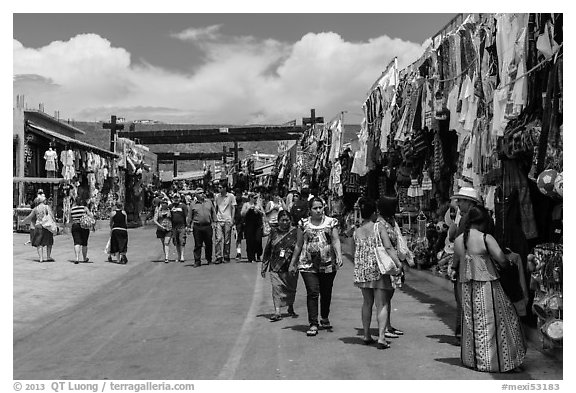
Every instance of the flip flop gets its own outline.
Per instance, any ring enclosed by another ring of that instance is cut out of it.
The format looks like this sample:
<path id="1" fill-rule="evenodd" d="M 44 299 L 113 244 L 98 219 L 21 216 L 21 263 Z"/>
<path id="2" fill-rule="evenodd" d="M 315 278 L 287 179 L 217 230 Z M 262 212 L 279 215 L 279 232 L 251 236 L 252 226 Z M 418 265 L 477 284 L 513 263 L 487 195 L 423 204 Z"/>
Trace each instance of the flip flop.
<path id="1" fill-rule="evenodd" d="M 363 339 L 363 344 L 366 345 L 371 345 L 375 343 L 377 343 L 375 342 L 377 341 L 372 338 L 368 339 L 367 341 L 367 339 Z"/>
<path id="2" fill-rule="evenodd" d="M 282 316 L 277 314 L 274 315 L 269 318 L 271 322 L 274 322 L 282 320 Z"/>

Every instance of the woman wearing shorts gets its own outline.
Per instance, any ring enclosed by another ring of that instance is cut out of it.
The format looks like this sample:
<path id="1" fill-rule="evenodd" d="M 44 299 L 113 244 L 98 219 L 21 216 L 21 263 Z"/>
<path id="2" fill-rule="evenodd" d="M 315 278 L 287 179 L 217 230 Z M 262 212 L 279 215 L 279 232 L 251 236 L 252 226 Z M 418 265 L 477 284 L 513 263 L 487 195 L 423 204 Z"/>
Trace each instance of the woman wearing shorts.
<path id="1" fill-rule="evenodd" d="M 86 201 L 76 198 L 71 209 L 71 220 L 72 224 L 71 231 L 73 239 L 76 259 L 74 263 L 78 264 L 80 260 L 80 253 L 82 253 L 82 262 L 88 262 L 90 258 L 87 258 L 88 244 L 88 240 L 90 232 L 90 228 L 82 228 L 80 224 L 80 219 L 85 214 L 92 218 L 94 217 L 86 205 Z"/>
<path id="2" fill-rule="evenodd" d="M 165 258 L 164 262 L 168 264 L 169 258 L 169 246 L 172 236 L 172 229 L 171 212 L 168 206 L 169 202 L 168 198 L 164 198 L 161 202 L 159 207 L 156 210 L 153 221 L 157 225 L 156 233 L 156 237 L 161 241 L 163 252 Z"/>

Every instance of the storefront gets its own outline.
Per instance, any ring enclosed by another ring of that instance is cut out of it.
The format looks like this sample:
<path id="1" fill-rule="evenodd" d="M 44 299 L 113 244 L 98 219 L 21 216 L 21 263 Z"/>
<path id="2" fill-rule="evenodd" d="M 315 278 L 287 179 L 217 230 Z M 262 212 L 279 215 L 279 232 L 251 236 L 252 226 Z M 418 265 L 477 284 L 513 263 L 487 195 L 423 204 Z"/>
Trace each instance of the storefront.
<path id="1" fill-rule="evenodd" d="M 405 69 L 397 70 L 394 61 L 372 87 L 363 106 L 364 118 L 352 167 L 366 185 L 366 194 L 373 198 L 389 194 L 398 195 L 401 215 L 410 220 L 407 230 L 419 267 L 446 277 L 450 257 L 446 257 L 446 223 L 451 220 L 449 197 L 464 186 L 473 187 L 482 195 L 484 206 L 491 212 L 495 225 L 494 235 L 503 249 L 507 248 L 520 255 L 521 282 L 527 289 L 524 304 L 519 310 L 528 322 L 540 327 L 547 346 L 561 346 L 562 304 L 562 283 L 563 107 L 563 56 L 562 14 L 470 14 L 457 29 L 439 33 L 422 57 Z"/>
<path id="2" fill-rule="evenodd" d="M 13 172 L 13 208 L 20 211 L 30 207 L 39 189 L 42 189 L 52 207 L 58 222 L 65 226 L 68 222 L 71 198 L 80 197 L 87 201 L 97 218 L 104 218 L 106 212 L 99 208 L 104 195 L 110 190 L 115 174 L 115 164 L 116 154 L 78 140 L 74 137 L 84 132 L 39 111 L 30 111 L 17 107 L 14 111 L 14 128 L 13 149 L 14 153 Z"/>

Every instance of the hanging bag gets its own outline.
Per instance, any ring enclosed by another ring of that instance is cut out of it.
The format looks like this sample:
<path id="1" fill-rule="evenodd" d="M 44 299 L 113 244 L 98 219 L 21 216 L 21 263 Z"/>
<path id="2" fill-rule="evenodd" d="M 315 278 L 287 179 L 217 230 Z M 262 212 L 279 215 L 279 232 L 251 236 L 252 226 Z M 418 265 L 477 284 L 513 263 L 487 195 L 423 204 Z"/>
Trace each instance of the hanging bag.
<path id="1" fill-rule="evenodd" d="M 80 227 L 84 229 L 89 229 L 95 224 L 95 220 L 89 215 L 87 211 L 85 211 L 85 213 L 81 216 L 80 221 Z"/>
<path id="2" fill-rule="evenodd" d="M 375 253 L 378 266 L 381 274 L 396 275 L 400 273 L 394 262 L 388 253 L 383 245 L 380 235 L 379 231 L 378 222 L 374 223 L 374 230 L 376 237 L 376 242 Z"/>
<path id="3" fill-rule="evenodd" d="M 48 210 L 49 209 L 46 209 L 44 215 L 41 220 L 41 226 L 45 229 L 49 230 L 51 233 L 56 234 L 57 232 L 57 225 L 53 218 Z"/>
<path id="4" fill-rule="evenodd" d="M 502 266 L 490 256 L 490 258 L 500 277 L 499 280 L 504 291 L 512 303 L 522 300 L 524 296 L 520 283 L 520 275 L 517 266 L 507 261 L 507 266 Z M 486 234 L 484 234 L 484 243 L 489 256 L 490 254 L 486 240 Z"/>

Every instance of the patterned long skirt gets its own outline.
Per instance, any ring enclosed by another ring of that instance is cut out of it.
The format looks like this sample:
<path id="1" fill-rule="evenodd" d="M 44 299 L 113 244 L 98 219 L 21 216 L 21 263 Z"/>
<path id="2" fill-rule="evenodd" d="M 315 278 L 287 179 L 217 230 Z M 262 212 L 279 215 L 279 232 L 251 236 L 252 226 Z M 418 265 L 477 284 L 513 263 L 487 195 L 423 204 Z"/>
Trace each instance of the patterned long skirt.
<path id="1" fill-rule="evenodd" d="M 276 272 L 270 272 L 270 278 L 271 278 L 273 302 L 275 307 L 281 307 L 290 306 L 294 304 L 299 274 L 292 274 L 288 272 L 274 273 Z"/>
<path id="2" fill-rule="evenodd" d="M 464 365 L 479 371 L 490 372 L 504 372 L 512 370 L 523 363 L 526 353 L 526 344 L 517 313 L 514 307 L 502 289 L 500 282 L 496 280 L 487 282 L 475 281 L 461 283 L 462 287 L 462 321 L 461 358 Z"/>

